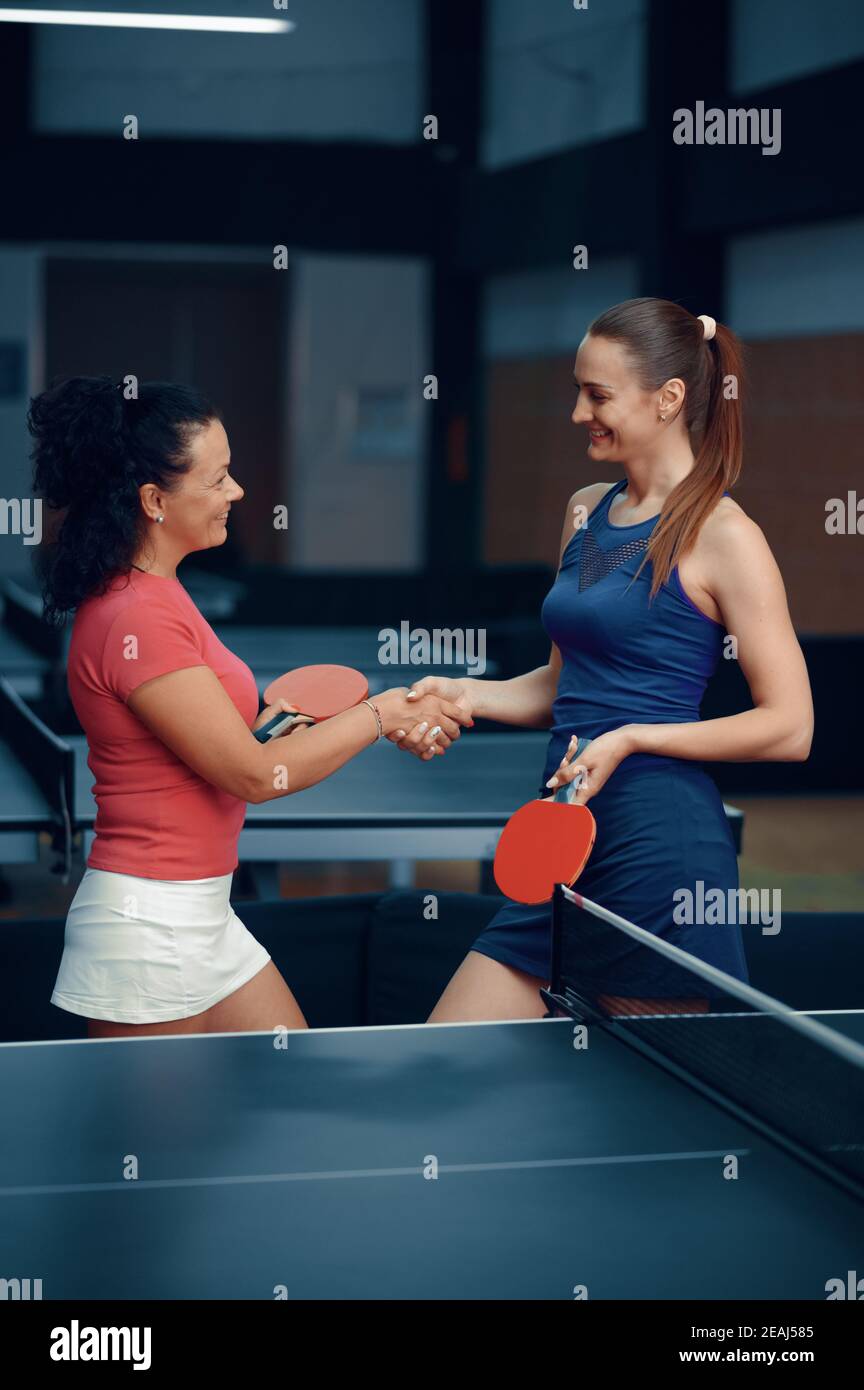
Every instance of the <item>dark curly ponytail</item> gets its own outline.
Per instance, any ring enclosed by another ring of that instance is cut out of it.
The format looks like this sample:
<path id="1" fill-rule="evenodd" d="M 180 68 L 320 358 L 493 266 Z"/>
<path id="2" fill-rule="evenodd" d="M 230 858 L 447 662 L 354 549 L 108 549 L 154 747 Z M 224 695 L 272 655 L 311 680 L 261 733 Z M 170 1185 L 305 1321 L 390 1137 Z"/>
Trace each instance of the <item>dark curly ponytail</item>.
<path id="1" fill-rule="evenodd" d="M 103 592 L 112 578 L 128 571 L 143 541 L 146 524 L 138 489 L 149 482 L 170 493 L 189 467 L 188 446 L 195 433 L 220 415 L 214 406 L 195 389 L 163 382 L 142 383 L 135 399 L 126 399 L 123 387 L 107 377 L 75 377 L 56 384 L 32 400 L 27 425 L 36 442 L 32 453 L 34 490 L 43 496 L 48 508 L 66 513 L 51 542 L 41 547 L 37 564 L 48 623 L 58 624 L 89 595 Z"/>

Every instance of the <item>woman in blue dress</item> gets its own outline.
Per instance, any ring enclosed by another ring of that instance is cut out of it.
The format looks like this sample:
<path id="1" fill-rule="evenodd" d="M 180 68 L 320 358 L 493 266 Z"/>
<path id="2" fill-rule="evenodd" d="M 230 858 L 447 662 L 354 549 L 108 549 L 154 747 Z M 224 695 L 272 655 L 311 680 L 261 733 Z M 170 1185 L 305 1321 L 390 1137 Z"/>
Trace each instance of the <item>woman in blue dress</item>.
<path id="1" fill-rule="evenodd" d="M 506 681 L 426 677 L 414 687 L 458 702 L 471 714 L 514 725 L 552 729 L 542 782 L 558 786 L 579 778 L 576 802 L 590 802 L 597 824 L 596 845 L 578 884 L 581 893 L 737 978 L 747 978 L 738 922 L 680 924 L 681 892 L 734 894 L 739 884 L 735 851 L 717 787 L 700 764 L 704 761 L 802 761 L 809 755 L 814 717 L 806 667 L 790 618 L 782 578 L 762 531 L 727 494 L 739 475 L 742 451 L 740 342 L 728 328 L 665 299 L 641 298 L 618 304 L 593 321 L 576 354 L 573 424 L 588 431 L 588 457 L 601 476 L 616 464 L 627 476 L 618 483 L 598 482 L 577 490 L 566 505 L 557 578 L 542 607 L 542 621 L 552 645 L 547 665 Z M 451 980 L 430 1018 L 431 1022 L 532 1018 L 545 1014 L 538 986 L 549 981 L 550 909 L 507 902 L 493 917 Z M 699 706 L 708 680 L 721 657 L 740 661 L 755 707 L 730 717 L 700 721 Z M 665 995 L 658 979 L 635 979 L 623 960 L 610 959 L 593 984 L 603 1000 Z M 577 762 L 573 751 L 578 737 L 592 740 Z"/>

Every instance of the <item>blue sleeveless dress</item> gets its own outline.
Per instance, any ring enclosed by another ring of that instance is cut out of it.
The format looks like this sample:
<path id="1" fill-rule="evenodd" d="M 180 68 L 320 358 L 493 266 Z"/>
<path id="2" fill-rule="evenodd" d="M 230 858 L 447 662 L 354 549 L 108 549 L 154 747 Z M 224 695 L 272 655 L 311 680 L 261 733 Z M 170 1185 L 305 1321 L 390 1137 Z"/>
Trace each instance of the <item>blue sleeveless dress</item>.
<path id="1" fill-rule="evenodd" d="M 611 488 L 565 548 L 559 573 L 541 609 L 544 628 L 561 653 L 562 663 L 541 787 L 557 768 L 574 733 L 591 739 L 627 723 L 697 722 L 703 693 L 722 653 L 725 628 L 702 613 L 685 594 L 676 568 L 650 604 L 651 565 L 632 583 L 658 516 L 630 526 L 612 526 L 607 518 L 611 501 L 627 486 L 625 479 Z M 698 902 L 700 891 L 738 889 L 738 869 L 733 840 L 717 787 L 700 763 L 639 752 L 624 760 L 589 804 L 597 823 L 596 845 L 576 887 L 587 897 L 737 978 L 748 979 L 738 924 L 675 925 L 676 891 L 689 888 Z M 547 981 L 549 977 L 551 929 L 549 904 L 530 906 L 507 902 L 475 941 L 473 950 Z M 641 960 L 639 981 L 634 982 L 632 942 L 623 936 L 620 961 L 612 953 L 591 980 L 592 992 L 627 996 L 662 997 L 680 994 L 680 986 L 664 989 L 664 969 Z"/>

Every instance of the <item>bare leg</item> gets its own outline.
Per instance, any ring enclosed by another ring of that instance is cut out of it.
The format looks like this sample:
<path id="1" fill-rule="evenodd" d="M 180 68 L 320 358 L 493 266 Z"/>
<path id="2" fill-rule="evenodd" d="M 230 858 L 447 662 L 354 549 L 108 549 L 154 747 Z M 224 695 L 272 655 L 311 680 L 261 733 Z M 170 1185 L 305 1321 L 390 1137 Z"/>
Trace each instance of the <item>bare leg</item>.
<path id="1" fill-rule="evenodd" d="M 308 1025 L 290 989 L 271 960 L 265 967 L 241 988 L 207 1011 L 208 1032 L 270 1031 L 278 1027 L 293 1029 L 306 1029 Z"/>
<path id="2" fill-rule="evenodd" d="M 547 982 L 472 950 L 453 976 L 427 1022 L 436 1023 L 534 1019 L 544 1017 L 548 1010 L 538 991 Z"/>
<path id="3" fill-rule="evenodd" d="M 155 1035 L 196 1034 L 222 1032 L 270 1031 L 280 1025 L 288 1029 L 304 1029 L 308 1025 L 293 995 L 274 964 L 271 960 L 254 977 L 225 999 L 201 1013 L 191 1017 L 157 1023 L 137 1025 L 99 1020 L 88 1020 L 88 1034 L 92 1038 L 129 1037 Z"/>
<path id="4" fill-rule="evenodd" d="M 202 1024 L 205 1014 L 200 1014 L 192 1017 L 140 1025 L 104 1020 L 88 1019 L 88 1034 L 90 1038 L 112 1038 L 159 1035 L 193 1034 L 208 1031 Z"/>

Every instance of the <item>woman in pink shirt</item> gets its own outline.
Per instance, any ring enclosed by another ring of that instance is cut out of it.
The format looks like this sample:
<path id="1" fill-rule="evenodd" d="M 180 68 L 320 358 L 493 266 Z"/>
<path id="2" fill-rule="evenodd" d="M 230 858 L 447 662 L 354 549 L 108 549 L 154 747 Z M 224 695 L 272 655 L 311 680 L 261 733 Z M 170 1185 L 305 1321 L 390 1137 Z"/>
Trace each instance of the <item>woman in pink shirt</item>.
<path id="1" fill-rule="evenodd" d="M 315 785 L 383 735 L 425 760 L 444 751 L 471 717 L 449 700 L 391 689 L 317 727 L 301 727 L 263 746 L 251 734 L 285 704 L 259 712 L 255 676 L 215 635 L 176 576 L 176 568 L 188 553 L 224 544 L 230 508 L 245 495 L 230 473 L 229 441 L 215 407 L 192 389 L 165 383 L 143 383 L 135 400 L 107 378 L 74 378 L 46 391 L 31 403 L 35 487 L 50 507 L 66 512 L 53 541 L 39 557 L 46 615 L 52 622 L 75 610 L 68 666 L 69 695 L 87 738 L 98 811 L 95 840 L 67 919 L 64 952 L 51 1002 L 88 1019 L 91 1037 L 161 1033 L 264 1030 L 307 1026 L 296 1001 L 269 956 L 236 916 L 228 900 L 246 802 L 259 803 Z"/>

